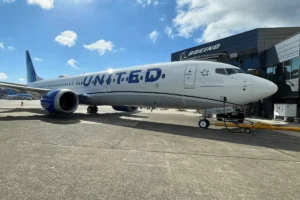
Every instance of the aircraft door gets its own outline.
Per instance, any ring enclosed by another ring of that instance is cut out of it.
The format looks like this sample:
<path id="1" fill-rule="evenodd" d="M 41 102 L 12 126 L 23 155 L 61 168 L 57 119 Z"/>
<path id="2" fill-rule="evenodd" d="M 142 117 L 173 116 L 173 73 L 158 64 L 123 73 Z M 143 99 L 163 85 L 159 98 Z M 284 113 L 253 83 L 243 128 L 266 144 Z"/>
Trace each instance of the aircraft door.
<path id="1" fill-rule="evenodd" d="M 195 88 L 196 73 L 197 67 L 197 66 L 192 65 L 188 65 L 188 67 L 187 65 L 185 69 L 184 80 L 184 84 L 185 88 L 192 88 L 190 89 Z"/>

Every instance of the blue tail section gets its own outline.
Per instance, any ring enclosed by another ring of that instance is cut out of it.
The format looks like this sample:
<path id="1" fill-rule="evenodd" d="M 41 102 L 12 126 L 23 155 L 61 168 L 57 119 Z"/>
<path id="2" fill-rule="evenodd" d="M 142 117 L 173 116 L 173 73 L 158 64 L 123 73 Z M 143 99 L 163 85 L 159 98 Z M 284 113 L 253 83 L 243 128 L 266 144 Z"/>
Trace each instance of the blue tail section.
<path id="1" fill-rule="evenodd" d="M 27 84 L 30 83 L 31 83 L 35 82 L 39 80 L 43 80 L 42 78 L 38 77 L 38 76 L 35 71 L 32 61 L 30 56 L 29 51 L 26 51 L 26 61 L 27 77 Z"/>

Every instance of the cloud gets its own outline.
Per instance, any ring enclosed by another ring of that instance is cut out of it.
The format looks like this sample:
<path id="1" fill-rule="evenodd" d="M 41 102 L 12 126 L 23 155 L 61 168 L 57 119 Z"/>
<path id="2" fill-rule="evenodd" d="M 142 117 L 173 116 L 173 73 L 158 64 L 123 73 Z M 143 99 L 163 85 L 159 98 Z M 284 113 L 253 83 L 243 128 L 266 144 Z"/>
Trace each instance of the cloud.
<path id="1" fill-rule="evenodd" d="M 61 44 L 61 45 L 71 47 L 75 45 L 77 38 L 77 34 L 75 32 L 67 30 L 67 31 L 62 32 L 62 33 L 55 38 L 55 41 Z"/>
<path id="2" fill-rule="evenodd" d="M 102 39 L 100 40 L 99 40 L 94 43 L 87 45 L 83 45 L 83 47 L 91 51 L 96 51 L 101 55 L 105 54 L 105 52 L 109 51 L 113 51 L 114 46 L 113 42 L 109 41 L 106 41 Z"/>
<path id="3" fill-rule="evenodd" d="M 154 32 L 149 33 L 149 37 L 153 42 L 154 43 L 155 43 L 158 37 L 159 33 L 156 31 L 152 31 Z"/>
<path id="4" fill-rule="evenodd" d="M 3 0 L 3 3 L 11 3 L 15 2 L 15 0 Z"/>
<path id="5" fill-rule="evenodd" d="M 299 26 L 300 10 L 294 9 L 300 7 L 300 1 L 286 1 L 283 4 L 281 0 L 267 0 L 263 1 L 259 0 L 246 0 L 242 1 L 230 0 L 204 0 L 200 1 L 194 0 L 177 0 L 176 10 L 177 14 L 173 21 L 173 25 L 178 33 L 179 36 L 186 38 L 190 38 L 195 32 L 200 30 L 203 33 L 195 40 L 208 42 L 252 29 L 263 27 L 274 27 L 295 26 Z"/>
<path id="6" fill-rule="evenodd" d="M 162 2 L 161 2 L 158 0 L 153 0 L 155 1 L 149 0 L 136 0 L 136 4 L 138 4 L 142 6 L 144 9 L 147 5 L 148 6 L 152 4 L 155 6 L 162 4 L 167 4 Z"/>
<path id="7" fill-rule="evenodd" d="M 194 39 L 195 43 L 200 44 L 201 44 L 205 41 L 202 41 L 202 38 L 196 38 Z"/>
<path id="8" fill-rule="evenodd" d="M 33 58 L 33 59 L 38 62 L 42 62 L 44 60 L 42 58 L 38 58 L 37 57 Z"/>
<path id="9" fill-rule="evenodd" d="M 7 79 L 8 76 L 4 73 L 0 72 L 0 80 L 4 80 Z"/>
<path id="10" fill-rule="evenodd" d="M 74 4 L 83 3 L 87 3 L 92 1 L 94 0 L 69 0 L 70 3 L 76 3 Z"/>
<path id="11" fill-rule="evenodd" d="M 72 59 L 71 59 L 67 61 L 67 64 L 71 67 L 75 69 L 79 69 L 76 65 L 76 63 L 78 63 L 76 60 Z"/>
<path id="12" fill-rule="evenodd" d="M 2 42 L 0 42 L 0 49 L 4 49 L 4 43 Z"/>
<path id="13" fill-rule="evenodd" d="M 11 51 L 16 49 L 14 48 L 16 47 L 11 46 L 8 46 L 7 49 Z"/>
<path id="14" fill-rule="evenodd" d="M 168 36 L 169 38 L 173 39 L 174 37 L 173 31 L 172 28 L 171 29 L 168 25 L 167 27 L 166 25 L 165 32 Z"/>
<path id="15" fill-rule="evenodd" d="M 113 52 L 124 51 L 125 51 L 125 48 L 118 48 L 120 49 L 113 50 Z"/>
<path id="16" fill-rule="evenodd" d="M 22 78 L 17 79 L 21 82 L 26 81 L 24 80 L 26 79 Z"/>
<path id="17" fill-rule="evenodd" d="M 153 3 L 154 6 L 165 4 L 168 4 L 165 2 L 161 2 L 157 0 L 155 0 Z"/>
<path id="18" fill-rule="evenodd" d="M 53 8 L 54 6 L 54 0 L 27 0 L 27 3 L 31 5 L 38 5 L 42 7 L 42 9 L 48 10 Z"/>
<path id="19" fill-rule="evenodd" d="M 147 6 L 149 6 L 151 4 L 151 0 L 136 0 L 136 3 L 139 4 L 144 8 Z"/>

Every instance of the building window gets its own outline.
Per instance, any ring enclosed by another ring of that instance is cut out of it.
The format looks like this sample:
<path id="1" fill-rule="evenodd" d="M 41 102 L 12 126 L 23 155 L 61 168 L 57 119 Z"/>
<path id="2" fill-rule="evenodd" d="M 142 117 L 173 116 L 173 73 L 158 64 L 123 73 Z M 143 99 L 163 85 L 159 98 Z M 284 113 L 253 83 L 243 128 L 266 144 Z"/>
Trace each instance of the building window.
<path id="1" fill-rule="evenodd" d="M 267 70 L 267 79 L 271 81 L 273 80 L 274 67 L 268 67 Z"/>
<path id="2" fill-rule="evenodd" d="M 285 80 L 290 80 L 291 78 L 291 60 L 288 60 L 284 62 L 284 69 L 283 67 L 284 72 Z"/>
<path id="3" fill-rule="evenodd" d="M 291 79 L 294 79 L 299 77 L 299 57 L 294 58 L 292 59 L 292 63 L 290 64 L 292 64 L 291 71 Z"/>

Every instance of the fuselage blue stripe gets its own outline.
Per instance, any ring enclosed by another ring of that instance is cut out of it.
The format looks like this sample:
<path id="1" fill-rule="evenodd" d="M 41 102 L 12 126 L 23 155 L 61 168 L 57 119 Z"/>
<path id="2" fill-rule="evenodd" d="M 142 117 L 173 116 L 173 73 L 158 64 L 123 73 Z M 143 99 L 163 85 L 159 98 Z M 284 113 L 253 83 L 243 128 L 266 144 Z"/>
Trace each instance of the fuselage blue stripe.
<path id="1" fill-rule="evenodd" d="M 207 98 L 203 97 L 187 95 L 178 94 L 172 93 L 154 92 L 137 91 L 108 91 L 106 92 L 99 92 L 85 93 L 89 95 L 98 94 L 115 93 L 132 93 L 147 94 L 151 94 L 168 95 L 175 96 L 186 97 L 193 98 L 202 99 L 218 102 L 222 102 L 223 104 L 223 101 L 214 99 Z M 229 102 L 226 102 L 226 104 L 237 105 L 235 106 L 239 106 L 241 105 Z"/>

